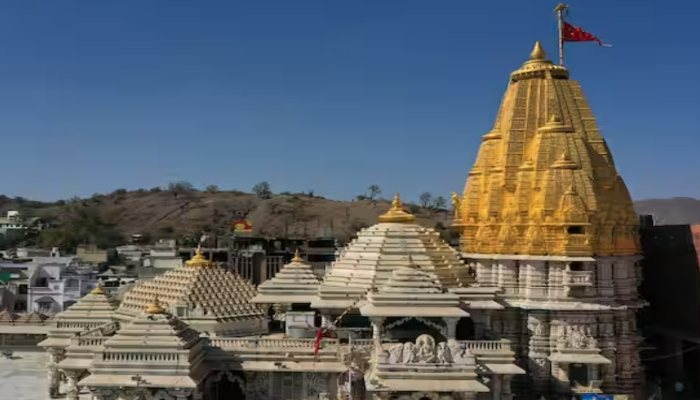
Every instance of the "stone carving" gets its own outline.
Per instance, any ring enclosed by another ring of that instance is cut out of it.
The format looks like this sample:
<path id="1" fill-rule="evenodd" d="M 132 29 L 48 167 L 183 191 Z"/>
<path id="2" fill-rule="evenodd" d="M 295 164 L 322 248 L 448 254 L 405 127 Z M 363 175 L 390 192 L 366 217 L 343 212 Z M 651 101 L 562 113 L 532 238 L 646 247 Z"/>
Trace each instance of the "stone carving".
<path id="1" fill-rule="evenodd" d="M 415 343 L 407 342 L 403 344 L 395 344 L 389 348 L 387 360 L 390 364 L 438 363 L 441 364 L 449 364 L 453 363 L 462 364 L 474 363 L 473 356 L 466 347 L 462 347 L 457 341 L 450 344 L 447 342 L 441 342 L 436 344 L 432 336 L 426 334 L 418 337 Z"/>
<path id="2" fill-rule="evenodd" d="M 540 336 L 543 334 L 542 323 L 536 318 L 532 316 L 528 316 L 527 323 L 528 329 L 536 336 Z"/>
<path id="3" fill-rule="evenodd" d="M 450 348 L 448 347 L 446 342 L 440 342 L 437 346 L 437 362 L 440 363 L 452 363 L 454 362 Z"/>
<path id="4" fill-rule="evenodd" d="M 433 337 L 427 334 L 423 334 L 418 337 L 416 341 L 417 353 L 417 361 L 424 363 L 432 363 L 436 362 L 436 346 L 435 341 Z"/>
<path id="5" fill-rule="evenodd" d="M 594 349 L 598 347 L 598 343 L 593 334 L 590 327 L 584 327 L 579 325 L 573 326 L 568 325 L 560 328 L 559 334 L 556 339 L 557 347 L 560 348 L 583 349 Z"/>
<path id="6" fill-rule="evenodd" d="M 402 357 L 404 345 L 400 344 L 394 344 L 389 350 L 389 363 L 394 364 L 401 363 L 403 360 L 403 355 Z"/>
<path id="7" fill-rule="evenodd" d="M 403 346 L 402 353 L 403 351 L 402 359 L 404 364 L 408 364 L 416 362 L 417 357 L 416 356 L 417 350 L 414 345 L 414 344 L 410 342 L 406 342 Z"/>

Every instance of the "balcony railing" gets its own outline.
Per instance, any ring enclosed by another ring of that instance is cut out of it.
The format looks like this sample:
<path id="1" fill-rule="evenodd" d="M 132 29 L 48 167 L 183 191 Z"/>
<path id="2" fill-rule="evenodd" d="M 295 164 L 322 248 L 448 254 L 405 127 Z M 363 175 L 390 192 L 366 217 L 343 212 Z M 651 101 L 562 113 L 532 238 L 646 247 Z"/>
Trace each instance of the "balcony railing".
<path id="1" fill-rule="evenodd" d="M 564 285 L 571 287 L 586 287 L 593 286 L 593 273 L 590 271 L 566 271 L 564 274 Z"/>
<path id="2" fill-rule="evenodd" d="M 234 338 L 211 338 L 211 345 L 225 350 L 246 349 L 280 349 L 280 351 L 287 349 L 307 349 L 311 352 L 314 347 L 315 339 L 294 339 L 290 338 L 276 339 Z M 507 340 L 467 340 L 465 341 L 458 341 L 462 347 L 469 349 L 470 352 L 476 355 L 493 354 L 502 354 L 511 352 L 511 342 Z M 341 350 L 349 346 L 346 342 L 342 344 L 336 339 L 323 339 L 320 349 L 332 349 Z M 373 345 L 373 339 L 354 339 L 351 343 L 353 347 L 360 347 L 371 348 Z M 397 342 L 384 342 L 383 345 L 390 346 Z"/>

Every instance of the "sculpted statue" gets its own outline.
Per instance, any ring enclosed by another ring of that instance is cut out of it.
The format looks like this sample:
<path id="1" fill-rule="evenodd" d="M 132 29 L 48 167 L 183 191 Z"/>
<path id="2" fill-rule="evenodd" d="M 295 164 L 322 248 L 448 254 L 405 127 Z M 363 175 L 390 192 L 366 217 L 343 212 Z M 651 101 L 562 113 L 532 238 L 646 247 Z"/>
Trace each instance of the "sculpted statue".
<path id="1" fill-rule="evenodd" d="M 596 348 L 597 346 L 597 341 L 593 335 L 592 334 L 590 327 L 586 327 L 586 334 L 587 340 L 586 347 L 589 348 Z"/>
<path id="2" fill-rule="evenodd" d="M 424 334 L 419 336 L 416 341 L 417 352 L 416 357 L 418 362 L 427 363 L 432 363 L 436 362 L 436 346 L 434 338 L 428 334 Z"/>
<path id="3" fill-rule="evenodd" d="M 416 348 L 413 343 L 409 342 L 407 342 L 403 344 L 402 355 L 403 359 L 403 363 L 406 364 L 415 363 L 416 361 Z"/>
<path id="4" fill-rule="evenodd" d="M 399 343 L 392 346 L 389 350 L 389 363 L 394 364 L 401 363 L 403 360 L 403 351 L 404 345 L 403 345 Z"/>
<path id="5" fill-rule="evenodd" d="M 452 192 L 451 195 L 451 200 L 453 207 L 454 217 L 455 219 L 459 218 L 460 200 L 459 196 L 454 192 Z"/>
<path id="6" fill-rule="evenodd" d="M 560 348 L 566 348 L 568 343 L 568 335 L 569 331 L 568 326 L 562 326 L 558 331 L 559 333 L 557 337 L 557 347 Z"/>
<path id="7" fill-rule="evenodd" d="M 440 342 L 437 346 L 437 362 L 440 363 L 451 363 L 454 361 L 452 355 L 450 348 L 448 347 L 446 342 Z"/>
<path id="8" fill-rule="evenodd" d="M 581 327 L 577 326 L 572 329 L 569 339 L 570 343 L 570 347 L 577 349 L 585 348 L 587 340 L 585 335 L 582 331 Z"/>

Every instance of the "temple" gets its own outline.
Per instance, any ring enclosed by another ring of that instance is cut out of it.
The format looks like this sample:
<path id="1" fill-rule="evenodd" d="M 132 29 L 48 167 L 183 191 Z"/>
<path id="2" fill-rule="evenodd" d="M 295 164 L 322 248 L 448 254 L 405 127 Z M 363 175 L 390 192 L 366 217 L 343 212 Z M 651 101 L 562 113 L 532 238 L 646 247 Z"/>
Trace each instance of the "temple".
<path id="1" fill-rule="evenodd" d="M 50 396 L 59 396 L 62 377 L 69 382 L 64 390 L 69 400 L 77 400 L 83 392 L 98 400 L 297 400 L 326 399 L 379 400 L 491 400 L 571 398 L 572 393 L 636 393 L 642 382 L 634 311 L 645 304 L 637 297 L 639 249 L 631 200 L 577 82 L 570 80 L 567 68 L 549 62 L 539 42 L 524 65 L 513 73 L 493 129 L 485 135 L 462 197 L 454 195 L 454 227 L 461 232 L 461 252 L 445 243 L 435 230 L 419 226 L 397 196 L 375 225 L 364 229 L 341 251 L 321 280 L 299 253 L 272 278 L 256 287 L 239 275 L 207 260 L 200 250 L 185 264 L 135 286 L 119 305 L 99 287 L 55 318 L 57 324 L 41 344 L 52 357 L 49 368 Z"/>
<path id="2" fill-rule="evenodd" d="M 462 255 L 476 270 L 479 287 L 497 289 L 499 302 L 507 307 L 490 314 L 486 322 L 491 335 L 512 341 L 519 363 L 529 374 L 514 382 L 514 391 L 526 397 L 565 393 L 569 391 L 632 394 L 640 389 L 643 382 L 637 345 L 640 341 L 635 324 L 635 311 L 645 304 L 637 297 L 640 277 L 637 219 L 626 187 L 616 170 L 609 149 L 601 135 L 578 82 L 571 80 L 567 69 L 548 60 L 541 44 L 537 43 L 528 60 L 512 74 L 493 127 L 483 138 L 476 160 L 469 174 L 462 198 L 452 196 L 457 208 L 454 225 L 460 229 Z"/>

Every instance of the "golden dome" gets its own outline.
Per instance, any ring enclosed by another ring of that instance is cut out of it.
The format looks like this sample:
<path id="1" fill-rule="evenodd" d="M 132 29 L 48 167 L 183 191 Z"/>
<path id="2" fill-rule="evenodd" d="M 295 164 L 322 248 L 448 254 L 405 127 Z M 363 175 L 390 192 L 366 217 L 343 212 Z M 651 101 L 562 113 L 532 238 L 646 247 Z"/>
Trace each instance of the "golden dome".
<path id="1" fill-rule="evenodd" d="M 210 267 L 214 264 L 207 259 L 204 255 L 200 244 L 197 248 L 193 257 L 184 264 L 189 267 Z"/>
<path id="2" fill-rule="evenodd" d="M 90 294 L 99 295 L 104 295 L 105 293 L 102 282 L 100 282 L 91 290 Z"/>
<path id="3" fill-rule="evenodd" d="M 161 305 L 159 301 L 157 296 L 155 296 L 153 303 L 149 304 L 146 309 L 146 313 L 153 315 L 156 314 L 165 314 L 165 310 Z"/>
<path id="4" fill-rule="evenodd" d="M 546 53 L 537 42 L 528 60 L 512 74 L 493 127 L 483 138 L 476 160 L 468 176 L 463 196 L 459 199 L 455 222 L 462 231 L 461 246 L 463 252 L 475 254 L 519 254 L 581 256 L 604 255 L 630 255 L 639 253 L 636 231 L 637 220 L 628 191 L 616 170 L 611 154 L 597 126 L 579 83 L 568 79 L 568 71 L 546 59 Z"/>
<path id="5" fill-rule="evenodd" d="M 301 257 L 300 252 L 298 246 L 295 251 L 294 257 L 292 258 L 291 262 L 296 263 L 304 263 L 304 259 Z"/>
<path id="6" fill-rule="evenodd" d="M 416 219 L 414 215 L 405 211 L 398 193 L 393 198 L 390 209 L 386 213 L 379 216 L 379 222 L 386 223 L 407 223 L 412 222 Z"/>

